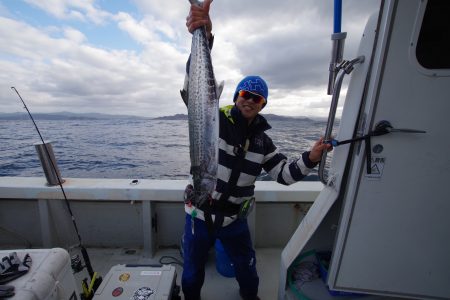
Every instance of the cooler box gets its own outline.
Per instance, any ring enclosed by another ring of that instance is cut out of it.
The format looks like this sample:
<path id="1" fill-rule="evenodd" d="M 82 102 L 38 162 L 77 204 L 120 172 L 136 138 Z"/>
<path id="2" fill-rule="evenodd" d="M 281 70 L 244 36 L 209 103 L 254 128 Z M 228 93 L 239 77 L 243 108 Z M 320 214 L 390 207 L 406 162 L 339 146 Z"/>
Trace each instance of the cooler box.
<path id="1" fill-rule="evenodd" d="M 176 280 L 176 274 L 175 267 L 170 265 L 117 265 L 112 267 L 95 293 L 93 300 L 111 299 L 142 300 L 169 300 L 171 299 Z"/>
<path id="2" fill-rule="evenodd" d="M 7 299 L 18 300 L 53 300 L 62 299 L 73 300 L 80 299 L 76 283 L 71 268 L 70 256 L 66 250 L 59 248 L 51 249 L 35 249 L 13 250 L 0 250 L 0 259 L 15 251 L 22 262 L 24 257 L 28 253 L 32 259 L 31 268 L 26 274 L 5 284 L 15 286 L 15 296 Z"/>

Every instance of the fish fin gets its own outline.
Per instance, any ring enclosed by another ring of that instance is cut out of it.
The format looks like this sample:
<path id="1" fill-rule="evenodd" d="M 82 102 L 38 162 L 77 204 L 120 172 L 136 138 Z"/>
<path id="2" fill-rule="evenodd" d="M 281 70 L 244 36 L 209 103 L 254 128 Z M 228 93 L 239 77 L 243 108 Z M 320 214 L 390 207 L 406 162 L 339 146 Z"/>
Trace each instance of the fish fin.
<path id="1" fill-rule="evenodd" d="M 188 106 L 188 94 L 187 90 L 183 89 L 184 90 L 180 90 L 181 97 L 186 106 Z"/>
<path id="2" fill-rule="evenodd" d="M 190 170 L 190 174 L 197 177 L 199 176 L 200 168 L 199 166 L 192 166 L 191 164 Z"/>
<path id="3" fill-rule="evenodd" d="M 216 91 L 217 99 L 220 99 L 220 97 L 223 91 L 224 85 L 224 81 L 221 81 L 219 85 L 218 86 L 216 82 Z"/>
<path id="4" fill-rule="evenodd" d="M 188 91 L 189 75 L 187 74 L 186 73 L 185 78 L 183 88 L 184 89 L 180 90 L 180 93 L 184 103 L 185 103 L 186 107 L 188 106 Z"/>

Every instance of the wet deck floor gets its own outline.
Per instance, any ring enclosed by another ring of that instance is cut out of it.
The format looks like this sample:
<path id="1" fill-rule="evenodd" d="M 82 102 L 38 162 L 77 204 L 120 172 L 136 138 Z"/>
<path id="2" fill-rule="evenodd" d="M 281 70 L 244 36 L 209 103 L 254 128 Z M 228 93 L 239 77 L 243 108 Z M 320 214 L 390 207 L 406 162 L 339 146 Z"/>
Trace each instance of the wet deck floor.
<path id="1" fill-rule="evenodd" d="M 153 258 L 144 257 L 142 250 L 136 249 L 89 248 L 88 251 L 94 270 L 103 276 L 107 274 L 111 267 L 120 264 L 157 264 L 162 256 L 171 256 L 181 261 L 181 257 L 178 249 L 166 249 L 158 250 Z M 260 279 L 259 296 L 262 300 L 272 300 L 277 299 L 281 249 L 267 248 L 256 249 L 257 267 Z M 239 295 L 239 287 L 235 278 L 228 278 L 223 276 L 217 272 L 216 268 L 214 251 L 212 249 L 207 263 L 205 281 L 202 291 L 202 300 L 237 300 L 241 299 Z M 176 268 L 177 278 L 177 284 L 180 285 L 181 281 L 182 267 L 173 263 Z M 76 275 L 78 283 L 85 275 L 83 272 Z M 171 260 L 164 257 L 164 262 Z M 184 299 L 182 292 L 180 292 L 181 298 Z"/>

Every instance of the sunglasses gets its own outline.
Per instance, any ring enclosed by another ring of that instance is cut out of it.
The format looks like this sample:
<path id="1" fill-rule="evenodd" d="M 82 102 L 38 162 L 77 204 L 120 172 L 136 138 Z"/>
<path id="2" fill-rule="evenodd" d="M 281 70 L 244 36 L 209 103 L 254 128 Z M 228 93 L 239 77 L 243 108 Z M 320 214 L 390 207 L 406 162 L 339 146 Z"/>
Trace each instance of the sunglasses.
<path id="1" fill-rule="evenodd" d="M 246 100 L 252 99 L 253 102 L 257 104 L 266 103 L 266 99 L 263 96 L 256 94 L 250 92 L 245 90 L 240 90 L 238 95 Z"/>

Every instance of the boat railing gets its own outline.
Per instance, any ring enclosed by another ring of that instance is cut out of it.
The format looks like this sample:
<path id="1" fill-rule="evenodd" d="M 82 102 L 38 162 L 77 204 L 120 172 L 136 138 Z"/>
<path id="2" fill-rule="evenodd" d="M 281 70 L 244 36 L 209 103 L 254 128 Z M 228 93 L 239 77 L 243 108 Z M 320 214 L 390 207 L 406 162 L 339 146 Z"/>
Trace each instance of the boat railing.
<path id="1" fill-rule="evenodd" d="M 179 244 L 184 224 L 183 192 L 188 180 L 109 179 L 65 178 L 64 188 L 73 210 L 84 244 L 93 247 L 142 247 L 146 255 L 153 256 L 157 248 Z M 59 186 L 48 186 L 44 177 L 0 177 L 0 245 L 25 244 L 24 246 L 48 248 L 70 244 L 67 237 L 73 235 L 70 216 L 67 212 Z M 260 247 L 283 247 L 287 242 L 314 200 L 323 188 L 323 184 L 319 182 L 300 182 L 290 186 L 284 186 L 272 181 L 257 181 L 255 191 L 257 204 L 248 219 L 255 246 Z"/>

